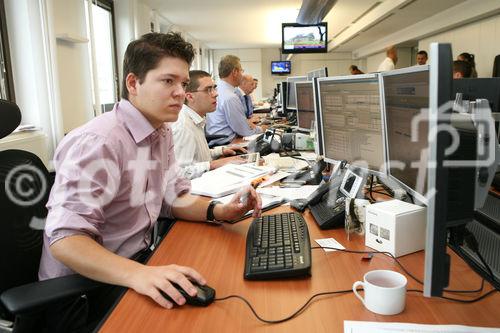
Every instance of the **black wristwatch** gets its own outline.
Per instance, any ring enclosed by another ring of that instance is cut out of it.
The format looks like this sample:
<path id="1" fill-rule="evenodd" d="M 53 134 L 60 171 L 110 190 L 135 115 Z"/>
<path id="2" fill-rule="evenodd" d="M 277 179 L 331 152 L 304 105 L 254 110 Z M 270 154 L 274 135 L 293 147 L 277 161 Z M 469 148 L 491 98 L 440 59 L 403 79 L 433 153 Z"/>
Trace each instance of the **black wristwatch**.
<path id="1" fill-rule="evenodd" d="M 216 219 L 215 218 L 214 213 L 214 209 L 217 204 L 221 204 L 221 202 L 216 200 L 212 200 L 209 204 L 207 210 L 207 214 L 206 218 L 207 222 L 212 223 L 218 224 L 222 224 L 224 222 Z"/>

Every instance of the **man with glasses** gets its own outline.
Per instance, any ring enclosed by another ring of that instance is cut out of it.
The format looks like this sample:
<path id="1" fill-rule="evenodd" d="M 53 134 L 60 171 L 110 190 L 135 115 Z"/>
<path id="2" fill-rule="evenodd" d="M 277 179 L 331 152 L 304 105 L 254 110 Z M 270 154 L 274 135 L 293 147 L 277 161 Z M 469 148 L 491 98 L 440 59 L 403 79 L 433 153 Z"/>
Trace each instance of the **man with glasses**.
<path id="1" fill-rule="evenodd" d="M 210 141 L 211 146 L 221 145 L 229 143 L 237 136 L 249 136 L 263 132 L 266 126 L 261 127 L 257 126 L 255 128 L 251 128 L 247 121 L 246 114 L 246 109 L 236 91 L 242 80 L 243 72 L 239 58 L 233 55 L 227 55 L 221 59 L 218 67 L 220 79 L 218 83 L 218 92 L 217 107 L 215 112 L 207 115 L 207 134 L 212 135 L 225 135 L 226 137 Z"/>
<path id="2" fill-rule="evenodd" d="M 210 149 L 206 141 L 204 131 L 206 114 L 212 112 L 216 109 L 218 93 L 214 82 L 209 73 L 199 70 L 193 70 L 189 72 L 190 82 L 186 90 L 186 95 L 184 104 L 179 114 L 178 120 L 172 124 L 176 160 L 182 170 L 182 175 L 187 178 L 192 179 L 201 176 L 204 172 L 215 169 L 229 163 L 241 163 L 245 161 L 235 156 L 237 151 L 245 153 L 246 149 L 235 146 L 229 147 L 218 147 Z M 232 157 L 217 159 L 222 156 L 234 156 Z"/>

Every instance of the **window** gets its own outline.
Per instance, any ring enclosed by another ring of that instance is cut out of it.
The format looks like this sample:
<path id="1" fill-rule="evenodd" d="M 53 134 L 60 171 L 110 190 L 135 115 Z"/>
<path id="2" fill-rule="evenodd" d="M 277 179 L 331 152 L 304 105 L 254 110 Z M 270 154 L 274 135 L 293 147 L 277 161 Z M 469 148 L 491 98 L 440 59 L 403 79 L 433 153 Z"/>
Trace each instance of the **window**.
<path id="1" fill-rule="evenodd" d="M 113 2 L 109 0 L 86 0 L 86 11 L 88 34 L 92 40 L 89 44 L 89 51 L 91 55 L 93 72 L 93 81 L 94 103 L 99 107 L 101 112 L 105 112 L 111 110 L 119 95 L 119 84 L 117 66 L 114 27 Z M 89 13 L 88 1 L 91 1 L 91 13 Z"/>
<path id="2" fill-rule="evenodd" d="M 8 39 L 6 25 L 6 17 L 4 7 L 4 1 L 0 0 L 0 98 L 12 101 L 15 101 L 11 68 L 10 63 L 10 59 Z"/>

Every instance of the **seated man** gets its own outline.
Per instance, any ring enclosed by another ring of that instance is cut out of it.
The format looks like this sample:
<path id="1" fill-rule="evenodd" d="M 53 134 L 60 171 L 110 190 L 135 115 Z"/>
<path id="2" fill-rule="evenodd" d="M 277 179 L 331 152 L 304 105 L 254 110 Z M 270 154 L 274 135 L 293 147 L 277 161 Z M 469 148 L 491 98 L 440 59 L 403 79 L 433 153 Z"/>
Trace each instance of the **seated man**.
<path id="1" fill-rule="evenodd" d="M 236 154 L 236 151 L 246 152 L 246 150 L 236 146 L 227 148 L 225 147 L 218 147 L 210 149 L 206 141 L 204 131 L 206 114 L 214 111 L 216 107 L 216 103 L 217 93 L 216 86 L 209 73 L 199 70 L 189 71 L 190 82 L 186 90 L 186 97 L 185 102 L 179 114 L 178 120 L 171 124 L 175 151 L 175 155 L 177 162 L 182 169 L 182 174 L 185 178 L 192 179 L 200 176 L 205 172 L 222 166 L 230 162 L 237 163 L 241 163 L 245 161 L 235 157 L 217 159 L 222 156 L 231 156 Z"/>
<path id="2" fill-rule="evenodd" d="M 193 283 L 206 284 L 205 278 L 192 268 L 170 264 L 162 266 L 148 266 L 130 259 L 144 257 L 154 243 L 152 232 L 159 216 L 197 221 L 237 219 L 250 209 L 255 209 L 255 217 L 261 212 L 261 202 L 253 188 L 245 188 L 249 200 L 240 204 L 241 193 L 236 194 L 231 202 L 224 204 L 210 202 L 189 194 L 190 182 L 178 176 L 175 166 L 174 147 L 169 122 L 176 121 L 185 97 L 185 89 L 189 81 L 189 68 L 194 56 L 193 47 L 177 33 L 149 33 L 129 44 L 124 56 L 122 98 L 112 111 L 97 117 L 66 135 L 57 148 L 55 158 L 56 177 L 47 206 L 49 210 L 44 233 L 44 242 L 39 271 L 40 280 L 77 273 L 92 279 L 115 285 L 127 287 L 149 297 L 161 306 L 169 309 L 174 306 L 160 292 L 168 295 L 180 306 L 187 301 L 171 283 L 175 283 L 191 295 L 197 295 Z"/>
<path id="3" fill-rule="evenodd" d="M 242 79 L 242 74 L 243 70 L 238 57 L 231 55 L 227 55 L 221 59 L 218 70 L 220 78 L 218 85 L 218 95 L 216 111 L 207 115 L 207 123 L 206 130 L 208 135 L 227 135 L 227 138 L 218 139 L 210 141 L 210 146 L 226 144 L 230 142 L 237 136 L 249 136 L 263 132 L 266 128 L 257 126 L 251 128 L 247 121 L 245 108 L 241 100 L 236 91 Z"/>
<path id="4" fill-rule="evenodd" d="M 253 104 L 251 96 L 251 94 L 255 89 L 255 81 L 254 81 L 252 76 L 248 74 L 246 74 L 242 76 L 242 78 L 239 87 L 243 93 L 241 97 L 241 99 L 245 108 L 245 115 L 248 120 L 252 117 L 254 111 L 253 108 Z"/>

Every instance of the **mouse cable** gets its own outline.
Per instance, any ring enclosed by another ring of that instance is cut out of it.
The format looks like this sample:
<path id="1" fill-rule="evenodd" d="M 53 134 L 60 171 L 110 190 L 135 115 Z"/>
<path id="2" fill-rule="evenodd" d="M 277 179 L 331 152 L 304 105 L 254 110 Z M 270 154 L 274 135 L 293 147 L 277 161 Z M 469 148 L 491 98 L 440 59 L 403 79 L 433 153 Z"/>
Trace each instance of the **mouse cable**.
<path id="1" fill-rule="evenodd" d="M 282 319 L 274 320 L 265 319 L 259 316 L 249 301 L 243 297 L 238 295 L 230 295 L 223 297 L 214 299 L 214 301 L 222 301 L 227 300 L 231 298 L 236 298 L 242 300 L 250 309 L 256 318 L 260 321 L 269 324 L 276 324 L 288 321 L 296 317 L 304 311 L 312 301 L 316 297 L 328 295 L 353 293 L 352 288 L 347 290 L 333 291 L 328 292 L 324 292 L 315 294 L 308 299 L 305 304 L 300 307 L 300 308 L 290 315 Z M 458 299 L 445 296 L 437 296 L 440 298 L 451 301 L 461 303 L 474 303 L 479 301 L 491 295 L 495 292 L 499 292 L 495 288 L 486 293 L 474 299 L 466 300 L 462 299 Z M 408 289 L 407 292 L 416 292 L 422 294 L 424 291 L 417 289 Z"/>
<path id="2" fill-rule="evenodd" d="M 310 249 L 330 249 L 348 253 L 365 254 L 385 254 L 391 257 L 399 266 L 405 273 L 418 283 L 423 285 L 423 282 L 408 271 L 401 263 L 398 259 L 389 252 L 379 251 L 368 251 L 354 250 L 342 249 L 333 247 L 319 246 L 315 246 Z M 449 290 L 445 289 L 444 292 L 455 293 L 471 293 L 482 292 L 484 285 L 484 279 L 482 279 L 481 285 L 478 289 L 472 290 Z"/>
<path id="3" fill-rule="evenodd" d="M 313 249 L 327 249 L 336 250 L 342 252 L 360 254 L 385 254 L 391 257 L 399 266 L 404 272 L 419 284 L 423 284 L 423 282 L 412 274 L 402 265 L 398 259 L 389 252 L 381 251 L 370 251 L 354 250 L 342 249 L 333 247 L 319 246 L 314 246 L 310 248 Z"/>
<path id="4" fill-rule="evenodd" d="M 300 307 L 300 308 L 290 315 L 284 318 L 276 320 L 271 320 L 265 319 L 258 315 L 253 307 L 248 300 L 241 296 L 237 295 L 231 295 L 220 298 L 216 298 L 215 301 L 223 301 L 232 298 L 237 298 L 243 301 L 250 309 L 254 315 L 259 321 L 270 324 L 275 324 L 285 322 L 294 318 L 306 309 L 313 299 L 320 296 L 329 295 L 340 294 L 353 293 L 352 288 L 347 290 L 333 291 L 327 292 L 323 292 L 315 294 L 309 298 L 305 304 Z"/>

